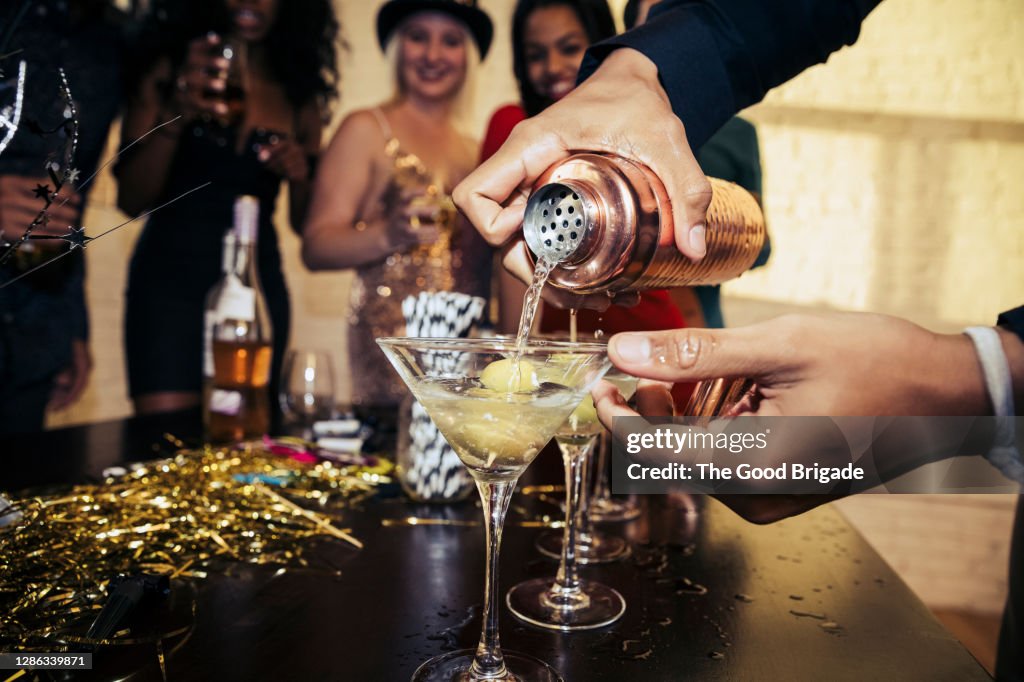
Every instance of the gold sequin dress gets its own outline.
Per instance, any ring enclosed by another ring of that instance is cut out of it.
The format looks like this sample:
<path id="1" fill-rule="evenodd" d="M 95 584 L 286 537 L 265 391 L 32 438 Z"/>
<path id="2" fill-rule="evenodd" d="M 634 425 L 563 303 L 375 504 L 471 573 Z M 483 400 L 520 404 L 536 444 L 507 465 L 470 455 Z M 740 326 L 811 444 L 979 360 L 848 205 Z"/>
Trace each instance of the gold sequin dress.
<path id="1" fill-rule="evenodd" d="M 440 237 L 436 243 L 421 245 L 391 254 L 384 260 L 357 268 L 351 294 L 348 323 L 348 348 L 353 405 L 398 405 L 409 392 L 374 341 L 377 337 L 405 335 L 405 324 L 401 306 L 406 297 L 424 291 L 456 291 L 487 298 L 491 271 L 491 249 L 477 232 L 460 217 L 449 194 L 440 188 L 421 160 L 413 154 L 403 152 L 380 109 L 373 109 L 387 141 L 385 150 L 392 163 L 392 173 L 379 204 L 380 214 L 386 214 L 390 202 L 395 201 L 405 187 L 428 187 L 422 202 L 436 205 Z"/>

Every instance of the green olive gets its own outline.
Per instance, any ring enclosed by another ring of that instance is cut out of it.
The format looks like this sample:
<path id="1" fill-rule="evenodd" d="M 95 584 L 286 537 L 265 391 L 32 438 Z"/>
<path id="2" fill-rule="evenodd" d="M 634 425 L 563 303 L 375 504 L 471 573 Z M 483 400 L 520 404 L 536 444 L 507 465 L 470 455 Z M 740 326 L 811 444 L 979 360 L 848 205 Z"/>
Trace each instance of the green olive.
<path id="1" fill-rule="evenodd" d="M 521 393 L 534 391 L 540 383 L 535 365 L 524 359 L 520 359 L 516 363 L 510 358 L 505 358 L 491 363 L 484 369 L 479 378 L 484 387 L 493 391 L 505 393 Z"/>

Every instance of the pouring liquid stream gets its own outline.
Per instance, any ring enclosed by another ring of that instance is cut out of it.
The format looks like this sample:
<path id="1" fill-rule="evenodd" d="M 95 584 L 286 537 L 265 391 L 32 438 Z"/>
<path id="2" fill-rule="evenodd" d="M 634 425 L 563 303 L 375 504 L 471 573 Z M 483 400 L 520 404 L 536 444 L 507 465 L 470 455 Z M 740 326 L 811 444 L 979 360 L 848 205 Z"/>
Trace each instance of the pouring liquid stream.
<path id="1" fill-rule="evenodd" d="M 519 362 L 521 355 L 525 349 L 528 339 L 541 298 L 541 292 L 555 263 L 542 259 L 538 259 L 535 267 L 533 279 L 524 297 L 524 301 L 514 350 L 511 357 L 512 363 L 512 374 L 511 385 L 519 385 L 520 375 Z"/>
<path id="2" fill-rule="evenodd" d="M 541 298 L 541 292 L 555 263 L 542 259 L 538 259 L 535 267 L 533 279 L 525 295 L 516 341 L 516 361 L 525 348 Z"/>

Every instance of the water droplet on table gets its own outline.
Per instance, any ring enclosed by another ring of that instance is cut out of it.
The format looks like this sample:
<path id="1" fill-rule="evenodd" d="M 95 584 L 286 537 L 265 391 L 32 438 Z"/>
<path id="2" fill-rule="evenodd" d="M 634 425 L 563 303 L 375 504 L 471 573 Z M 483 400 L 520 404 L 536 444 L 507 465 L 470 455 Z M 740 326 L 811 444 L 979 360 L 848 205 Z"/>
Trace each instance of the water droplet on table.
<path id="1" fill-rule="evenodd" d="M 789 612 L 793 615 L 799 617 L 803 617 L 812 618 L 820 620 L 825 620 L 826 616 L 825 614 L 813 612 L 796 610 L 790 610 Z"/>
<path id="2" fill-rule="evenodd" d="M 821 629 L 829 634 L 836 635 L 842 635 L 845 631 L 843 627 L 834 621 L 827 621 L 819 624 Z"/>

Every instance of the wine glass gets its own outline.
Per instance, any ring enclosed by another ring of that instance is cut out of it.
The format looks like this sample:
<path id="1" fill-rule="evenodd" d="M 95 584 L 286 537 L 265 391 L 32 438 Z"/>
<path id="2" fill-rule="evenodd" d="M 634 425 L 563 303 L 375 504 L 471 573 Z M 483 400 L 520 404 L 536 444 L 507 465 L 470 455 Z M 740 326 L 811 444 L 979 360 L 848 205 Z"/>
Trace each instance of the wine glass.
<path id="1" fill-rule="evenodd" d="M 514 341 L 494 339 L 451 339 L 383 338 L 376 341 L 472 475 L 480 493 L 485 521 L 487 551 L 481 640 L 477 648 L 442 654 L 423 663 L 412 676 L 414 681 L 514 682 L 552 681 L 562 679 L 554 669 L 532 656 L 501 651 L 498 628 L 498 560 L 504 517 L 518 478 L 609 367 L 604 344 L 571 344 L 533 341 L 518 347 Z"/>
<path id="2" fill-rule="evenodd" d="M 333 418 L 335 406 L 335 376 L 330 355 L 324 351 L 317 350 L 289 349 L 286 354 L 283 363 L 279 394 L 279 401 L 286 426 L 300 431 L 304 439 L 312 439 L 314 422 Z"/>
<path id="3" fill-rule="evenodd" d="M 219 100 L 227 107 L 225 113 L 216 115 L 212 114 L 203 115 L 204 126 L 213 140 L 220 146 L 226 146 L 231 138 L 230 130 L 240 125 L 245 118 L 246 108 L 246 96 L 248 89 L 248 51 L 246 42 L 229 38 L 222 38 L 210 48 L 211 54 L 226 61 L 226 66 L 209 75 L 224 81 L 224 90 L 205 88 L 202 95 L 208 99 Z"/>
<path id="4" fill-rule="evenodd" d="M 592 398 L 588 395 L 559 429 L 555 437 L 563 456 L 566 474 L 566 512 L 559 567 L 554 578 L 537 578 L 518 583 L 506 594 L 506 602 L 513 615 L 525 622 L 541 627 L 566 631 L 586 630 L 608 625 L 619 619 L 625 611 L 625 600 L 616 590 L 596 581 L 581 579 L 578 574 L 576 551 L 577 530 L 581 520 L 580 496 L 585 484 L 584 473 L 585 463 L 602 429 Z"/>

